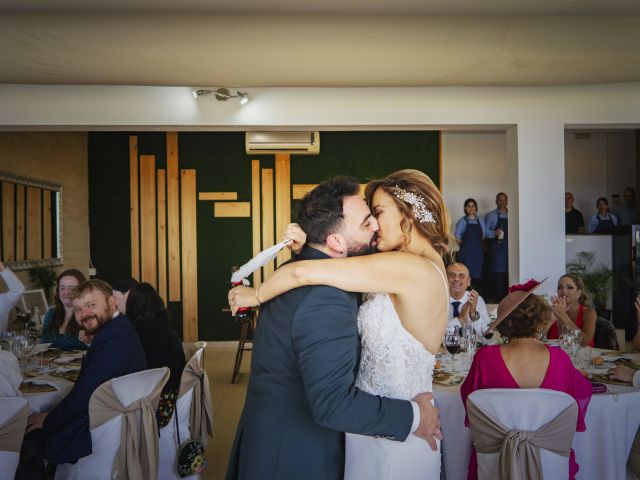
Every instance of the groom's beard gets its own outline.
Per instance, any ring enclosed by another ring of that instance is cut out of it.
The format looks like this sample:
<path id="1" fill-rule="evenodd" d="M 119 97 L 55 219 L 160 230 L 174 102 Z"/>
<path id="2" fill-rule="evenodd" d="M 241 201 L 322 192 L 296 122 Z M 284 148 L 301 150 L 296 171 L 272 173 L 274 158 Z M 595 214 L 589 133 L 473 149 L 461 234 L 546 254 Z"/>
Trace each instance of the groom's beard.
<path id="1" fill-rule="evenodd" d="M 378 235 L 375 231 L 368 243 L 362 243 L 350 242 L 347 247 L 347 256 L 350 257 L 365 255 L 377 252 L 377 239 Z"/>

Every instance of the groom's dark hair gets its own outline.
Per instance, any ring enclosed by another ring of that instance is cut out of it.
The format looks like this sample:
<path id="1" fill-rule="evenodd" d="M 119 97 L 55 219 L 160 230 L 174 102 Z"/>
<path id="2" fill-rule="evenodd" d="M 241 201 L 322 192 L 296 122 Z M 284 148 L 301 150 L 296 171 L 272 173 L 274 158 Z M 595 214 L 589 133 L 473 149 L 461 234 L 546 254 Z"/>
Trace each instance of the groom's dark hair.
<path id="1" fill-rule="evenodd" d="M 327 236 L 338 231 L 344 218 L 343 211 L 343 199 L 348 196 L 359 195 L 360 184 L 355 178 L 346 176 L 337 176 L 323 182 L 305 195 L 297 207 L 297 222 L 307 236 L 306 243 L 325 244 Z"/>

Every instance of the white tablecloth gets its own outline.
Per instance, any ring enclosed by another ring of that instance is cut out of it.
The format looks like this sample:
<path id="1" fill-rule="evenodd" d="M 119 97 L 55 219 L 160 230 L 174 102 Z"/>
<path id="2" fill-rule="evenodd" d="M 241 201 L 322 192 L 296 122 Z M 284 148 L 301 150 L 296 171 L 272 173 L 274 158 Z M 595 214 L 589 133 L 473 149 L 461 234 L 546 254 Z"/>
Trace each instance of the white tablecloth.
<path id="1" fill-rule="evenodd" d="M 585 480 L 626 479 L 626 464 L 633 440 L 640 425 L 640 389 L 624 386 L 608 385 L 609 391 L 614 393 L 594 394 L 590 402 L 585 420 L 587 428 L 585 432 L 576 433 L 573 443 L 573 447 L 580 469 L 576 478 Z M 447 480 L 466 480 L 472 444 L 470 429 L 464 426 L 464 409 L 460 395 L 460 387 L 442 386 L 434 384 L 433 394 L 437 405 L 440 410 L 441 426 L 444 437 L 442 445 L 444 471 Z"/>
<path id="2" fill-rule="evenodd" d="M 51 411 L 70 391 L 73 387 L 73 383 L 62 378 L 56 377 L 51 377 L 47 375 L 43 375 L 35 378 L 34 380 L 38 380 L 50 382 L 57 390 L 52 392 L 30 393 L 23 393 L 22 395 L 28 402 L 31 413 L 37 412 L 38 413 Z"/>

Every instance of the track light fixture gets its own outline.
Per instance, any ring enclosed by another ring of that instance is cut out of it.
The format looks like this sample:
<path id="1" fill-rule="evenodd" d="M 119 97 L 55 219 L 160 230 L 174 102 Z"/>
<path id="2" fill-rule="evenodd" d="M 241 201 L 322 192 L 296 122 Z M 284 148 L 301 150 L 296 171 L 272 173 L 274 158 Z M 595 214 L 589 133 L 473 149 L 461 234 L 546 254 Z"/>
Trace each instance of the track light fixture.
<path id="1" fill-rule="evenodd" d="M 248 94 L 244 92 L 238 90 L 235 95 L 231 95 L 228 89 L 224 88 L 219 88 L 215 90 L 203 89 L 197 89 L 192 91 L 193 95 L 196 99 L 201 96 L 209 94 L 213 94 L 218 101 L 225 101 L 232 98 L 237 98 L 242 106 L 247 103 L 249 99 Z"/>

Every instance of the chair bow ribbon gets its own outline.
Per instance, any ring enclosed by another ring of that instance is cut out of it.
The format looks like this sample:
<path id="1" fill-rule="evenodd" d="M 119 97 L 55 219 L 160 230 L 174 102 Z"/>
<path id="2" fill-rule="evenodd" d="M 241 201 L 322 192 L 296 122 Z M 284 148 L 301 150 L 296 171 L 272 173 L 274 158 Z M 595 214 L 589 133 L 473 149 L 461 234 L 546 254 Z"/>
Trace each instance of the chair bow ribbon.
<path id="1" fill-rule="evenodd" d="M 189 389 L 193 388 L 193 393 L 190 416 L 190 430 L 191 438 L 199 438 L 203 445 L 207 445 L 208 441 L 207 437 L 212 437 L 213 433 L 213 425 L 212 404 L 208 377 L 200 364 L 197 356 L 193 355 L 186 365 L 183 371 L 178 397 L 182 397 Z M 202 435 L 204 431 L 208 435 Z"/>
<path id="2" fill-rule="evenodd" d="M 27 426 L 29 411 L 29 407 L 26 402 L 25 405 L 21 408 L 10 418 L 5 420 L 0 428 L 0 451 L 13 452 L 20 452 L 23 436 Z"/>

